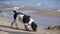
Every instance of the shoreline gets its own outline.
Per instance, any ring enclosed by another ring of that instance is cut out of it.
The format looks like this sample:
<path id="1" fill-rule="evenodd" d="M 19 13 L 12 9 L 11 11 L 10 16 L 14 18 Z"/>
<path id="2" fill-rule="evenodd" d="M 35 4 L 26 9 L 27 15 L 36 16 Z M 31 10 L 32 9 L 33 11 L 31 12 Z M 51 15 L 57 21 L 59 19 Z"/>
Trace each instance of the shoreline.
<path id="1" fill-rule="evenodd" d="M 48 16 L 48 17 L 60 17 L 60 12 L 56 11 L 56 10 L 41 9 L 36 7 L 30 7 L 30 6 L 29 7 L 22 7 L 22 8 L 20 8 L 18 10 L 33 10 L 33 11 L 36 11 L 36 13 L 44 16 Z M 2 10 L 2 12 L 4 12 L 4 10 Z M 12 10 L 8 10 L 8 11 L 12 11 Z M 0 10 L 1 11 L 1 10 Z"/>

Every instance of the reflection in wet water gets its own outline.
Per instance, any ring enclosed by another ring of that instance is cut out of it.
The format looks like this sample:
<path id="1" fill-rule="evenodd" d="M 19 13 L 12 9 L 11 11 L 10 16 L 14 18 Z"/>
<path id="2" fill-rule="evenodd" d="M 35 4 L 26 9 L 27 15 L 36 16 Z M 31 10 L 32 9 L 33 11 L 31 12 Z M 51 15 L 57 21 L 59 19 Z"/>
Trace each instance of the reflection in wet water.
<path id="1" fill-rule="evenodd" d="M 60 17 L 49 17 L 40 15 L 35 12 L 37 11 L 29 10 L 22 10 L 17 12 L 21 12 L 25 14 L 29 15 L 34 19 L 35 23 L 39 24 L 37 25 L 41 25 L 45 27 L 46 27 L 50 25 L 60 25 Z M 7 18 L 11 18 L 9 19 L 13 18 L 13 12 L 12 11 L 10 12 L 9 10 L 8 12 L 4 12 L 0 13 L 0 15 L 6 17 Z"/>

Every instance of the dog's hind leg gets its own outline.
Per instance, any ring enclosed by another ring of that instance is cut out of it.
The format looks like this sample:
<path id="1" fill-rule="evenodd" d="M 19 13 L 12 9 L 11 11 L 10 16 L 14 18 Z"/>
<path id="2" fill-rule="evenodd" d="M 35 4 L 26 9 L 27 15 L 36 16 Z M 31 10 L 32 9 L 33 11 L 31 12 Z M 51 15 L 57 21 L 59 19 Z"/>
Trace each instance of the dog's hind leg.
<path id="1" fill-rule="evenodd" d="M 16 28 L 18 28 L 19 17 L 17 16 L 15 23 Z"/>

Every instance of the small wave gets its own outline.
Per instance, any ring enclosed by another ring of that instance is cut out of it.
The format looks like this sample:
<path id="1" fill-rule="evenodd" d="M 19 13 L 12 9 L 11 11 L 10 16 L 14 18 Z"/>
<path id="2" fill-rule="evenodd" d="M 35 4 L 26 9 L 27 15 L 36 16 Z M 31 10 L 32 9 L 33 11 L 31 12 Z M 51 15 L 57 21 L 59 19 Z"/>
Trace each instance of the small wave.
<path id="1" fill-rule="evenodd" d="M 36 4 L 39 6 L 45 6 L 43 4 L 39 3 Z"/>
<path id="2" fill-rule="evenodd" d="M 14 10 L 14 7 L 10 8 L 0 8 L 0 10 Z M 23 5 L 22 7 L 16 7 L 18 8 L 22 8 L 26 6 Z M 16 8 L 15 8 L 15 9 L 16 9 Z"/>
<path id="3" fill-rule="evenodd" d="M 56 10 L 59 12 L 60 12 L 60 10 Z"/>

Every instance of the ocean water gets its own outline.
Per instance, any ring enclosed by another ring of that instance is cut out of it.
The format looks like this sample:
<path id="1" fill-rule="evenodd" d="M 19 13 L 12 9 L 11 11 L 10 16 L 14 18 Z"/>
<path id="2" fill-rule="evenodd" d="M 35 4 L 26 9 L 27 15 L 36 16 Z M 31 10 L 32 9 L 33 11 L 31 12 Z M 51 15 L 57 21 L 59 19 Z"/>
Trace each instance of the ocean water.
<path id="1" fill-rule="evenodd" d="M 60 0 L 0 0 L 0 4 L 8 4 L 19 5 L 19 6 L 22 5 L 26 5 L 38 7 L 47 9 L 60 10 Z"/>

